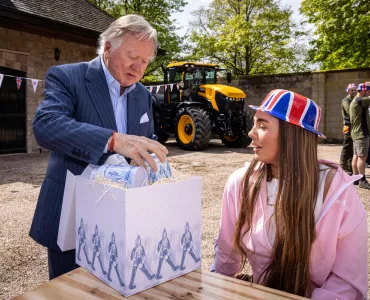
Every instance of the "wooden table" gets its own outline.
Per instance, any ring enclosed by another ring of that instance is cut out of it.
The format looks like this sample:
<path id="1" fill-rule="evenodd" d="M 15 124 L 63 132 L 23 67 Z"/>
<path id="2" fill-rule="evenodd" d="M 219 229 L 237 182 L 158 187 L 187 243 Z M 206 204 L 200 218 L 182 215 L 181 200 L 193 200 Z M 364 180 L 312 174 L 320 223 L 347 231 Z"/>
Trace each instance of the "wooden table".
<path id="1" fill-rule="evenodd" d="M 114 300 L 119 299 L 141 300 L 146 299 L 150 300 L 165 299 L 191 300 L 198 299 L 243 300 L 252 299 L 256 300 L 261 299 L 269 300 L 308 299 L 283 292 L 218 274 L 205 271 L 197 270 L 149 289 L 134 295 L 127 298 L 124 297 L 100 280 L 82 268 L 79 268 L 75 270 L 46 283 L 34 289 L 12 299 L 15 300 L 36 300 L 49 299 L 53 300 L 94 299 L 110 299 Z"/>

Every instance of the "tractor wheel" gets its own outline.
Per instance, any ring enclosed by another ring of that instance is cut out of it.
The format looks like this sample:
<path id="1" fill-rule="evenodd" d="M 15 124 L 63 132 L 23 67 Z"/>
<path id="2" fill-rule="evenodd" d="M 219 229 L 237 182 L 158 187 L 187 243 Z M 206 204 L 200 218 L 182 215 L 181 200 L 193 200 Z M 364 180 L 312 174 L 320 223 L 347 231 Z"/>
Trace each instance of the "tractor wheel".
<path id="1" fill-rule="evenodd" d="M 212 131 L 211 125 L 210 118 L 206 111 L 200 108 L 186 107 L 179 110 L 176 119 L 176 139 L 179 145 L 182 149 L 189 150 L 201 150 L 206 148 L 211 138 Z"/>
<path id="2" fill-rule="evenodd" d="M 247 126 L 245 134 L 238 136 L 220 136 L 221 139 L 224 145 L 231 148 L 244 148 L 248 146 L 252 141 L 252 140 L 248 135 L 249 131 L 251 130 L 252 126 L 251 124 L 247 124 Z"/>
<path id="3" fill-rule="evenodd" d="M 163 129 L 163 124 L 161 124 L 160 113 L 160 109 L 157 107 L 153 107 L 153 114 L 154 130 L 155 136 L 156 134 L 158 138 L 158 142 L 162 143 L 163 145 L 168 139 L 168 134 L 166 131 L 166 129 Z"/>

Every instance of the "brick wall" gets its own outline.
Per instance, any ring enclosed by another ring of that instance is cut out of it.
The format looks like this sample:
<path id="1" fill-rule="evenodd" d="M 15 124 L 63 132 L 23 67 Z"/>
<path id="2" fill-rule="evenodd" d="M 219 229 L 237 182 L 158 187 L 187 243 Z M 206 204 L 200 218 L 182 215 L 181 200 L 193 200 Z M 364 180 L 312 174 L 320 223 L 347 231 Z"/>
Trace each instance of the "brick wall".
<path id="1" fill-rule="evenodd" d="M 0 66 L 26 72 L 26 77 L 38 79 L 43 79 L 47 70 L 53 65 L 71 63 L 75 62 L 88 61 L 92 59 L 96 56 L 96 48 L 90 46 L 69 42 L 63 40 L 41 36 L 14 30 L 7 29 L 0 27 Z M 27 81 L 26 100 L 27 121 L 26 138 L 27 153 L 37 151 L 40 147 L 36 142 L 33 135 L 31 123 L 38 105 L 43 98 L 44 82 L 39 82 L 36 94 L 33 90 L 31 81 Z M 57 62 L 54 57 L 54 48 L 60 49 L 60 58 Z"/>
<path id="2" fill-rule="evenodd" d="M 336 71 L 313 72 L 260 76 L 247 76 L 238 80 L 233 80 L 231 85 L 238 87 L 244 91 L 247 95 L 247 104 L 259 105 L 267 94 L 273 89 L 277 88 L 288 89 L 308 97 L 315 101 L 322 108 L 322 117 L 319 129 L 326 136 L 328 142 L 342 142 L 342 127 L 341 104 L 342 99 L 346 96 L 345 88 L 350 83 L 354 83 L 358 84 L 366 81 L 370 81 L 370 68 L 356 69 Z"/>

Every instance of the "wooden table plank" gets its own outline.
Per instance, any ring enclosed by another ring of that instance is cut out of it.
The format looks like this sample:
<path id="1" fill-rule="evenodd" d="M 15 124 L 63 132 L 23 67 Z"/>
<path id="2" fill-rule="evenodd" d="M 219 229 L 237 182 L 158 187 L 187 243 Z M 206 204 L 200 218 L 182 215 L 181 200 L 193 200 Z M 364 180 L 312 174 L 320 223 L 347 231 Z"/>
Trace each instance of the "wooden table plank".
<path id="1" fill-rule="evenodd" d="M 262 300 L 302 300 L 307 298 L 301 297 L 247 282 L 217 274 L 205 271 L 197 270 L 154 287 L 129 297 L 130 300 L 157 300 L 164 299 L 199 300 Z M 94 276 L 82 268 L 79 268 L 75 270 L 46 283 L 12 299 L 17 300 L 42 300 L 50 299 L 57 300 L 90 299 L 95 300 L 99 299 L 118 300 L 127 299 L 116 291 Z"/>

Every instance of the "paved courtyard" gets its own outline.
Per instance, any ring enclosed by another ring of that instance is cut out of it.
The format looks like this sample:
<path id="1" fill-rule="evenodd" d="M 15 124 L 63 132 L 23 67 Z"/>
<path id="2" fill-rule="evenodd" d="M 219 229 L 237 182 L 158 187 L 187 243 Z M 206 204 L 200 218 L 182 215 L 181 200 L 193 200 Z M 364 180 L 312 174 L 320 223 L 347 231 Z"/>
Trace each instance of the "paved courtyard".
<path id="1" fill-rule="evenodd" d="M 47 281 L 48 279 L 46 250 L 34 242 L 28 235 L 38 195 L 47 164 L 49 153 L 45 151 L 41 154 L 28 154 L 4 156 L 0 156 L 0 245 L 0 299 L 8 299 L 33 288 Z M 205 151 L 199 152 L 184 151 L 176 147 L 174 143 L 167 143 L 170 152 L 169 161 L 171 165 L 178 173 L 198 175 L 202 176 L 203 193 L 202 204 L 202 228 L 203 232 L 202 251 L 202 269 L 208 269 L 212 262 L 213 254 L 213 240 L 217 234 L 219 221 L 221 199 L 224 186 L 229 175 L 247 161 L 251 160 L 253 153 L 251 148 L 237 150 L 228 148 L 215 141 Z M 319 156 L 339 163 L 341 145 L 319 145 Z M 368 212 L 370 211 L 370 191 L 356 189 Z M 367 177 L 370 177 L 370 169 L 367 169 Z"/>

